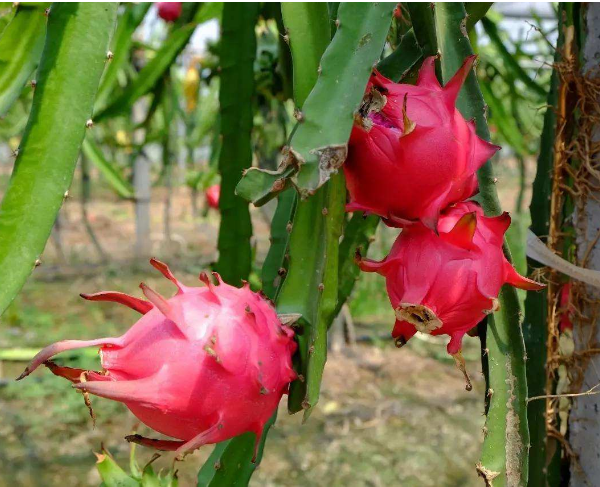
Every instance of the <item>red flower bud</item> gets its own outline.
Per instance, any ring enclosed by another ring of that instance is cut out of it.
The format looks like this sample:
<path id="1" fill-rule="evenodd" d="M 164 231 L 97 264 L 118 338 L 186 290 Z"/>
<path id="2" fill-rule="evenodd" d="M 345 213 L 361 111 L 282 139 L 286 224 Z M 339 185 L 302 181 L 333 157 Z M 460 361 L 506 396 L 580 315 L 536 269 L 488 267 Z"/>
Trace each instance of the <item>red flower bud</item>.
<path id="1" fill-rule="evenodd" d="M 128 440 L 165 450 L 191 451 L 207 443 L 216 443 L 250 431 L 255 433 L 258 442 L 265 424 L 277 407 L 289 384 L 297 376 L 292 368 L 291 357 L 296 348 L 291 329 L 282 325 L 270 303 L 259 294 L 252 292 L 247 284 L 240 289 L 224 284 L 216 273 L 217 286 L 203 273 L 200 277 L 207 287 L 198 288 L 185 286 L 178 282 L 165 264 L 152 259 L 151 263 L 178 287 L 177 295 L 167 300 L 144 284 L 140 285 L 148 302 L 121 293 L 109 292 L 81 296 L 88 300 L 120 302 L 145 315 L 122 336 L 85 341 L 67 340 L 50 345 L 37 354 L 20 378 L 25 377 L 43 363 L 55 374 L 74 381 L 74 387 L 84 392 L 123 402 L 143 423 L 157 431 L 183 441 L 155 440 L 132 436 Z M 94 372 L 58 366 L 48 360 L 59 352 L 99 345 L 103 372 Z"/>
<path id="2" fill-rule="evenodd" d="M 359 262 L 361 269 L 368 272 L 377 272 L 386 277 L 388 295 L 397 318 L 392 334 L 399 346 L 403 345 L 418 331 L 435 335 L 447 334 L 451 337 L 447 350 L 452 356 L 460 352 L 464 334 L 479 323 L 486 315 L 498 309 L 498 296 L 501 286 L 506 283 L 523 289 L 538 290 L 545 286 L 519 275 L 505 257 L 502 248 L 504 234 L 512 221 L 507 213 L 497 217 L 485 217 L 481 208 L 475 202 L 461 202 L 447 209 L 440 217 L 438 225 L 439 235 L 420 223 L 410 225 L 403 229 L 386 258 L 380 262 L 364 259 Z"/>
<path id="3" fill-rule="evenodd" d="M 344 166 L 347 184 L 351 199 L 347 210 L 373 213 L 385 218 L 388 225 L 403 226 L 407 221 L 420 220 L 431 229 L 435 229 L 439 213 L 453 203 L 467 199 L 477 191 L 476 171 L 500 148 L 476 137 L 474 122 L 466 122 L 454 105 L 463 83 L 471 69 L 476 56 L 470 56 L 450 81 L 442 89 L 435 75 L 435 58 L 431 57 L 424 61 L 416 85 L 396 84 L 375 71 L 367 85 L 366 94 L 349 141 L 349 154 Z"/>
<path id="4" fill-rule="evenodd" d="M 216 209 L 219 209 L 220 185 L 216 184 L 209 187 L 205 190 L 205 197 L 208 207 Z"/>
<path id="5" fill-rule="evenodd" d="M 158 16 L 164 20 L 168 22 L 173 22 L 177 20 L 180 16 L 182 11 L 182 2 L 157 2 Z"/>
<path id="6" fill-rule="evenodd" d="M 562 287 L 560 293 L 560 304 L 558 312 L 560 317 L 559 326 L 560 333 L 563 333 L 567 330 L 573 330 L 573 317 L 575 313 L 575 307 L 572 302 L 571 297 L 571 292 L 572 286 L 571 282 L 567 282 Z"/>

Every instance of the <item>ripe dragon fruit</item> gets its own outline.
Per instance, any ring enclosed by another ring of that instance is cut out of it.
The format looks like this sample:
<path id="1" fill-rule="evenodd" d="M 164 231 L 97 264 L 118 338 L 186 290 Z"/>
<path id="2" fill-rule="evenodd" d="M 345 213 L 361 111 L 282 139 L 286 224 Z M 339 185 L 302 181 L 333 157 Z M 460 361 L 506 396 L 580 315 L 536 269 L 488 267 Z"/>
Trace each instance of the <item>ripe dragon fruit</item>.
<path id="1" fill-rule="evenodd" d="M 208 207 L 215 209 L 219 209 L 220 188 L 220 184 L 216 184 L 209 187 L 205 190 L 205 197 Z"/>
<path id="2" fill-rule="evenodd" d="M 545 286 L 520 275 L 506 259 L 502 251 L 503 237 L 510 224 L 510 216 L 506 213 L 497 217 L 485 217 L 481 208 L 475 202 L 462 202 L 451 207 L 441 214 L 438 224 L 439 235 L 419 222 L 406 226 L 396 240 L 388 256 L 380 262 L 357 257 L 360 268 L 368 272 L 377 272 L 386 278 L 387 291 L 397 319 L 392 334 L 398 347 L 402 346 L 418 331 L 435 335 L 445 334 L 451 337 L 446 351 L 454 357 L 467 379 L 467 390 L 470 386 L 461 353 L 462 339 L 465 333 L 474 327 L 488 314 L 498 310 L 498 296 L 501 286 L 506 283 L 526 290 L 539 290 Z"/>
<path id="3" fill-rule="evenodd" d="M 180 453 L 186 453 L 208 443 L 216 443 L 249 431 L 255 433 L 258 444 L 264 425 L 274 412 L 292 380 L 297 378 L 290 360 L 296 348 L 292 329 L 281 324 L 275 311 L 268 301 L 259 294 L 251 291 L 247 283 L 240 289 L 225 284 L 215 272 L 216 286 L 204 272 L 200 276 L 206 287 L 187 287 L 180 283 L 165 264 L 152 258 L 151 264 L 176 285 L 179 291 L 173 298 L 166 299 L 142 283 L 141 288 L 149 302 L 118 292 L 104 292 L 81 296 L 91 301 L 112 301 L 126 305 L 144 315 L 123 335 L 116 338 L 103 338 L 85 341 L 69 340 L 54 343 L 37 354 L 18 380 L 24 378 L 42 364 L 47 365 L 53 373 L 72 381 L 77 389 L 84 392 L 89 407 L 88 393 L 122 402 L 145 424 L 159 432 L 183 441 L 149 439 L 136 435 L 126 438 L 131 441 L 162 450 L 176 450 Z M 59 366 L 49 359 L 60 352 L 99 345 L 103 370 L 98 372 Z"/>
<path id="4" fill-rule="evenodd" d="M 182 11 L 182 2 L 157 2 L 158 16 L 168 22 L 173 22 L 177 20 L 180 16 Z"/>
<path id="5" fill-rule="evenodd" d="M 443 89 L 435 76 L 435 57 L 426 58 L 420 71 L 416 85 L 396 84 L 374 70 L 366 89 L 366 93 L 350 137 L 348 157 L 343 166 L 351 199 L 346 211 L 362 211 L 379 215 L 391 226 L 402 226 L 409 221 L 420 220 L 428 227 L 435 230 L 439 213 L 452 203 L 467 199 L 477 191 L 476 171 L 500 148 L 476 137 L 474 122 L 466 122 L 454 105 L 463 83 L 471 69 L 476 56 L 470 56 Z"/>

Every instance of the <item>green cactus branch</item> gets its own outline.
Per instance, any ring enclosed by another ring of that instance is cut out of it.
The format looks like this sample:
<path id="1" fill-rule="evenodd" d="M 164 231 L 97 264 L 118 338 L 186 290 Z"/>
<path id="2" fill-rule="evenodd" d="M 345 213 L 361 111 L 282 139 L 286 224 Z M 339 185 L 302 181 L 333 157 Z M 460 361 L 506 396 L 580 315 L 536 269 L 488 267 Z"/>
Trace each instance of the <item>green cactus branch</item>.
<path id="1" fill-rule="evenodd" d="M 525 371 L 525 352 L 520 323 L 522 315 L 515 288 L 504 286 L 499 296 L 500 308 L 488 322 L 487 339 L 487 350 L 489 366 L 489 388 L 488 393 L 490 404 L 486 420 L 481 461 L 478 465 L 478 472 L 486 481 L 495 486 L 511 485 L 523 485 L 527 484 L 529 437 L 526 406 L 527 390 Z M 436 24 L 438 44 L 440 48 L 443 79 L 446 83 L 459 67 L 465 58 L 473 53 L 468 36 L 463 26 L 467 15 L 462 3 L 436 3 Z M 484 101 L 474 72 L 469 75 L 456 105 L 467 120 L 475 117 L 478 135 L 489 141 L 489 131 L 484 114 Z M 478 175 L 482 205 L 487 215 L 497 215 L 501 213 L 491 162 L 489 160 L 480 170 Z"/>
<path id="2" fill-rule="evenodd" d="M 334 174 L 346 158 L 347 143 L 354 120 L 354 113 L 359 105 L 373 65 L 381 54 L 389 28 L 393 4 L 381 3 L 341 4 L 338 13 L 338 26 L 335 36 L 321 59 L 318 81 L 303 105 L 298 117 L 300 122 L 292 139 L 288 154 L 281 169 L 276 172 L 267 172 L 254 168 L 249 170 L 238 186 L 237 193 L 257 204 L 262 204 L 285 188 L 285 180 L 293 175 L 293 182 L 304 198 L 311 195 Z M 344 91 L 338 88 L 345 85 Z"/>
<path id="3" fill-rule="evenodd" d="M 358 248 L 362 255 L 366 255 L 372 239 L 374 236 L 380 220 L 378 216 L 372 215 L 365 217 L 361 212 L 356 212 L 352 216 L 345 228 L 342 242 L 340 243 L 339 256 L 338 279 L 338 298 L 334 316 L 337 316 L 346 301 L 349 297 L 359 276 L 360 270 L 356 264 L 355 257 Z"/>
<path id="4" fill-rule="evenodd" d="M 108 97 L 116 86 L 118 73 L 124 66 L 129 58 L 131 46 L 133 42 L 133 35 L 135 31 L 141 23 L 150 7 L 150 2 L 143 2 L 139 3 L 131 3 L 125 4 L 125 9 L 123 13 L 119 18 L 117 28 L 111 42 L 111 50 L 113 57 L 111 61 L 107 66 L 101 80 L 96 99 L 95 106 L 96 112 L 101 107 L 106 106 Z"/>
<path id="5" fill-rule="evenodd" d="M 400 44 L 393 52 L 378 63 L 377 68 L 383 75 L 396 82 L 399 82 L 419 67 L 423 60 L 424 56 L 414 31 L 412 27 L 403 37 Z M 470 2 L 465 4 L 466 11 L 468 15 L 466 25 L 467 32 L 469 32 L 479 20 L 483 18 L 493 3 L 494 2 Z M 430 4 L 422 3 L 409 5 L 418 5 L 429 8 Z"/>
<path id="6" fill-rule="evenodd" d="M 331 29 L 323 26 L 329 23 L 329 13 L 327 3 L 296 2 L 287 2 L 282 4 L 281 8 L 287 39 L 290 46 L 294 68 L 303 67 L 300 69 L 293 69 L 293 84 L 294 102 L 298 108 L 302 108 L 307 97 L 317 82 L 319 65 L 322 56 L 331 40 Z"/>
<path id="7" fill-rule="evenodd" d="M 4 116 L 19 96 L 26 83 L 32 80 L 31 76 L 38 65 L 44 44 L 46 29 L 46 21 L 45 10 L 51 3 L 38 3 L 29 5 L 21 2 L 16 8 L 17 10 L 13 18 L 3 31 L 0 37 L 0 117 Z"/>
<path id="8" fill-rule="evenodd" d="M 411 2 L 406 4 L 409 11 L 413 32 L 420 47 L 422 56 L 427 57 L 437 55 L 438 50 L 433 7 L 433 3 L 419 2 Z"/>
<path id="9" fill-rule="evenodd" d="M 91 117 L 94 99 L 107 58 L 107 51 L 116 16 L 117 3 L 93 3 L 54 3 L 50 9 L 45 43 L 37 77 L 37 84 L 28 123 L 20 146 L 11 179 L 0 209 L 0 266 L 2 270 L 2 281 L 0 285 L 0 315 L 6 309 L 38 262 L 59 210 L 70 185 L 80 149 L 86 130 L 86 123 Z"/>
<path id="10" fill-rule="evenodd" d="M 252 165 L 252 152 L 251 135 L 253 124 L 255 90 L 254 85 L 254 61 L 256 54 L 256 43 L 255 26 L 258 14 L 258 3 L 232 4 L 224 5 L 222 28 L 220 89 L 219 98 L 220 103 L 222 146 L 219 161 L 219 169 L 221 176 L 221 190 L 219 202 L 221 221 L 218 242 L 219 258 L 215 268 L 227 283 L 240 286 L 242 279 L 248 279 L 251 268 L 251 247 L 252 225 L 247 201 L 235 194 L 235 188 L 243 171 Z"/>

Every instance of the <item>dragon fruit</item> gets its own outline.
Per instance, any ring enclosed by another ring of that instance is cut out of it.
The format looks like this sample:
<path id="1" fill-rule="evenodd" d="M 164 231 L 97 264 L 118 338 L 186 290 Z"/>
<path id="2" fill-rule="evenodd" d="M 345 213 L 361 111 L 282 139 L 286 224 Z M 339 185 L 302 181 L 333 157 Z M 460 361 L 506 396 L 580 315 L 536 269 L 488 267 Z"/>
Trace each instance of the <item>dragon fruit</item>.
<path id="1" fill-rule="evenodd" d="M 392 334 L 398 346 L 402 346 L 418 331 L 435 335 L 450 335 L 447 352 L 454 356 L 470 387 L 461 353 L 463 336 L 488 314 L 498 310 L 498 296 L 501 286 L 506 283 L 526 290 L 539 290 L 545 286 L 520 275 L 506 259 L 502 251 L 503 237 L 510 224 L 510 216 L 506 213 L 497 217 L 485 217 L 482 209 L 475 202 L 461 202 L 449 208 L 440 216 L 437 234 L 420 222 L 406 226 L 396 240 L 388 256 L 381 262 L 364 259 L 357 255 L 359 267 L 366 272 L 377 272 L 386 278 L 387 291 L 397 319 Z"/>
<path id="2" fill-rule="evenodd" d="M 296 375 L 292 368 L 291 358 L 296 348 L 292 329 L 281 324 L 273 307 L 263 296 L 250 290 L 247 283 L 240 289 L 225 284 L 215 272 L 216 286 L 205 273 L 199 275 L 206 287 L 187 287 L 180 283 L 165 264 L 152 258 L 151 264 L 176 285 L 179 291 L 173 298 L 166 299 L 142 283 L 141 288 L 148 301 L 117 292 L 104 292 L 81 296 L 88 300 L 118 302 L 144 314 L 123 336 L 83 341 L 69 340 L 54 343 L 39 352 L 19 378 L 24 378 L 42 364 L 47 365 L 53 373 L 72 381 L 76 389 L 84 392 L 87 405 L 91 394 L 123 402 L 139 420 L 151 428 L 181 441 L 149 439 L 137 435 L 126 437 L 130 441 L 164 450 L 176 450 L 180 453 L 186 453 L 206 444 L 219 442 L 249 431 L 255 433 L 258 444 L 264 425 L 271 416 Z M 98 372 L 59 366 L 49 360 L 60 352 L 92 346 L 99 346 L 103 371 Z"/>
<path id="3" fill-rule="evenodd" d="M 428 227 L 435 230 L 439 213 L 453 203 L 467 199 L 477 191 L 476 171 L 500 148 L 477 137 L 474 122 L 466 122 L 454 105 L 463 83 L 471 69 L 476 56 L 470 56 L 443 89 L 435 76 L 435 57 L 426 58 L 420 71 L 416 85 L 396 84 L 374 70 L 350 137 L 348 157 L 343 166 L 351 199 L 346 211 L 361 211 L 380 215 L 389 226 L 404 226 L 408 221 L 420 220 Z"/>
<path id="4" fill-rule="evenodd" d="M 180 16 L 182 11 L 182 2 L 157 2 L 158 16 L 168 22 L 173 22 L 177 20 Z"/>
<path id="5" fill-rule="evenodd" d="M 208 207 L 215 209 L 219 209 L 220 188 L 220 184 L 216 184 L 209 187 L 205 190 L 205 197 Z"/>

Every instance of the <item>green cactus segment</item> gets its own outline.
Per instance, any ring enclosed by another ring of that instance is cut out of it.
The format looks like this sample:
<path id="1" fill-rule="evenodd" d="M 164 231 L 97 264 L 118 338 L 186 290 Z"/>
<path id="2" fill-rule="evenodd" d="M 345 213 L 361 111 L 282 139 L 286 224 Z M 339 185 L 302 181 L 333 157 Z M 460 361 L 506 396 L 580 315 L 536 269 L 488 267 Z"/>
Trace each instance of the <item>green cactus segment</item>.
<path id="1" fill-rule="evenodd" d="M 421 50 L 423 57 L 436 56 L 438 51 L 435 27 L 433 4 L 424 2 L 410 2 L 406 4 L 409 11 L 413 30 L 416 38 Z"/>
<path id="2" fill-rule="evenodd" d="M 360 270 L 355 260 L 357 250 L 364 256 L 366 255 L 371 241 L 375 234 L 380 219 L 375 215 L 364 217 L 362 213 L 356 212 L 352 217 L 345 227 L 343 240 L 340 245 L 339 256 L 338 278 L 339 284 L 337 305 L 333 316 L 337 316 L 344 304 L 350 295 L 359 276 Z"/>
<path id="3" fill-rule="evenodd" d="M 319 62 L 323 53 L 331 41 L 331 29 L 322 27 L 329 22 L 329 12 L 327 3 L 323 2 L 283 2 L 281 6 L 282 16 L 284 23 L 288 42 L 290 46 L 294 66 L 302 66 L 303 70 L 293 69 L 293 84 L 294 100 L 297 107 L 303 107 L 305 101 L 317 81 L 318 76 Z"/>
<path id="4" fill-rule="evenodd" d="M 396 82 L 399 82 L 413 72 L 423 61 L 423 53 L 415 35 L 415 31 L 411 28 L 403 37 L 399 46 L 393 52 L 378 63 L 377 68 L 383 75 Z M 493 3 L 494 2 L 469 2 L 464 5 L 468 15 L 466 24 L 467 32 L 471 30 L 477 22 L 483 18 Z"/>
<path id="5" fill-rule="evenodd" d="M 250 169 L 238 186 L 238 194 L 243 194 L 253 202 L 263 202 L 277 193 L 290 170 L 298 171 L 292 178 L 302 197 L 307 197 L 324 184 L 339 168 L 346 158 L 348 140 L 354 119 L 354 114 L 360 104 L 372 67 L 381 54 L 389 28 L 394 3 L 345 3 L 340 5 L 338 12 L 338 27 L 335 35 L 320 62 L 320 73 L 316 84 L 306 99 L 298 116 L 300 122 L 292 139 L 288 154 L 279 172 L 264 173 L 259 185 L 251 184 L 259 179 L 250 173 L 261 170 L 257 168 Z M 294 55 L 293 27 L 289 33 L 295 67 L 299 57 Z M 290 16 L 285 13 L 289 4 L 284 4 L 284 20 Z M 272 192 L 266 195 L 264 190 L 272 187 Z"/>
<path id="6" fill-rule="evenodd" d="M 3 31 L 0 37 L 0 117 L 4 116 L 18 97 L 26 83 L 31 80 L 31 76 L 38 65 L 44 44 L 46 29 L 46 21 L 45 10 L 51 3 L 29 5 L 25 3 L 20 3 L 13 18 Z"/>
<path id="7" fill-rule="evenodd" d="M 149 93 L 169 69 L 173 62 L 186 46 L 195 30 L 197 25 L 220 15 L 222 7 L 221 3 L 208 2 L 203 4 L 196 4 L 197 11 L 192 22 L 179 29 L 172 31 L 161 47 L 156 53 L 152 60 L 147 63 L 138 74 L 133 82 L 119 96 L 114 98 L 111 103 L 94 115 L 94 120 L 98 122 L 104 119 L 120 115 L 129 111 L 134 103 L 141 97 Z"/>
<path id="8" fill-rule="evenodd" d="M 389 55 L 380 61 L 377 65 L 378 71 L 385 76 L 395 82 L 399 82 L 404 78 L 416 67 L 423 61 L 423 55 L 413 29 L 411 28 L 402 38 L 397 48 Z"/>
<path id="9" fill-rule="evenodd" d="M 219 99 L 220 103 L 222 146 L 219 161 L 219 169 L 221 176 L 221 189 L 219 205 L 221 213 L 221 221 L 218 240 L 219 258 L 215 268 L 227 283 L 240 286 L 242 279 L 247 279 L 251 269 L 251 247 L 252 225 L 247 201 L 235 194 L 235 188 L 243 171 L 252 165 L 252 148 L 251 135 L 253 123 L 254 87 L 254 70 L 253 66 L 256 53 L 256 41 L 255 28 L 259 7 L 257 3 L 232 3 L 224 5 L 222 29 L 221 54 L 221 78 Z"/>
<path id="10" fill-rule="evenodd" d="M 91 137 L 86 137 L 83 142 L 82 147 L 82 152 L 96 167 L 110 185 L 113 190 L 121 197 L 125 199 L 133 199 L 135 195 L 134 189 L 130 183 L 123 176 L 105 157 L 101 150 L 95 143 Z"/>
<path id="11" fill-rule="evenodd" d="M 292 188 L 279 196 L 277 208 L 272 220 L 271 231 L 271 244 L 269 250 L 262 267 L 262 290 L 271 300 L 276 301 L 288 267 L 286 256 L 290 234 L 287 228 L 291 228 L 297 201 L 296 193 Z"/>
<path id="12" fill-rule="evenodd" d="M 42 252 L 66 193 L 70 186 L 80 147 L 86 131 L 86 123 L 91 117 L 94 98 L 105 63 L 109 40 L 116 17 L 117 3 L 54 3 L 50 10 L 45 44 L 38 72 L 37 83 L 31 111 L 8 188 L 0 207 L 0 267 L 3 271 L 0 286 L 0 315 L 4 311 L 20 289 L 35 266 Z"/>
<path id="13" fill-rule="evenodd" d="M 394 5 L 390 3 L 342 3 L 338 11 L 338 25 L 336 33 L 321 60 L 319 79 L 302 107 L 301 122 L 292 140 L 289 163 L 300 168 L 298 174 L 293 177 L 294 183 L 300 190 L 301 195 L 309 195 L 321 187 L 344 162 L 347 154 L 347 143 L 354 121 L 354 115 L 360 104 L 373 66 L 380 56 L 384 46 L 391 21 L 391 15 Z"/>
<path id="14" fill-rule="evenodd" d="M 527 392 L 524 343 L 520 325 L 521 313 L 515 289 L 510 286 L 504 286 L 499 296 L 500 310 L 488 321 L 487 341 L 489 368 L 489 393 L 490 407 L 487 415 L 481 460 L 477 472 L 495 486 L 512 485 L 526 485 L 528 472 L 528 453 L 529 437 L 526 406 Z M 466 13 L 462 3 L 436 3 L 436 23 L 438 44 L 440 48 L 443 78 L 446 83 L 460 66 L 465 58 L 473 53 L 468 37 L 461 27 L 465 23 Z M 484 115 L 484 102 L 474 71 L 468 77 L 456 105 L 467 120 L 475 117 L 478 135 L 489 141 L 489 132 Z M 497 215 L 502 212 L 497 195 L 491 163 L 489 160 L 479 171 L 478 176 L 484 211 L 489 215 Z"/>
<path id="15" fill-rule="evenodd" d="M 125 10 L 119 19 L 116 31 L 111 41 L 111 45 L 110 49 L 113 56 L 104 73 L 97 93 L 95 108 L 106 106 L 107 99 L 117 84 L 117 76 L 128 60 L 131 46 L 133 42 L 133 34 L 143 20 L 151 4 L 150 2 L 125 4 Z"/>
<path id="16" fill-rule="evenodd" d="M 197 482 L 198 487 L 227 487 L 236 485 L 243 486 L 248 485 L 250 479 L 262 459 L 266 437 L 277 416 L 276 411 L 265 425 L 257 452 L 255 462 L 252 461 L 256 439 L 254 433 L 246 433 L 232 439 L 217 444 L 211 454 L 198 473 Z"/>
<path id="17" fill-rule="evenodd" d="M 554 160 L 554 145 L 556 126 L 556 114 L 555 110 L 558 100 L 558 71 L 553 70 L 542 132 L 535 180 L 533 184 L 530 208 L 531 220 L 531 230 L 539 237 L 543 239 L 549 234 L 550 208 L 550 201 L 552 189 L 552 181 L 549 176 L 552 172 Z M 546 395 L 547 329 L 547 292 L 528 292 L 525 302 L 525 318 L 523 324 L 523 331 L 527 356 L 527 380 L 529 397 Z M 549 467 L 547 458 L 546 405 L 544 399 L 528 402 L 528 419 L 530 435 L 529 466 L 529 485 L 559 485 L 550 480 L 556 468 L 552 462 Z M 544 266 L 532 259 L 528 259 L 528 272 Z M 559 35 L 558 46 L 562 46 L 562 19 L 559 14 Z M 560 62 L 562 49 L 558 48 L 555 55 L 555 62 Z M 560 448 L 556 449 L 560 459 Z"/>
<path id="18" fill-rule="evenodd" d="M 338 265 L 339 239 L 341 235 L 346 194 L 343 174 L 340 173 L 331 178 L 330 183 L 321 188 L 307 200 L 299 202 L 294 220 L 289 251 L 290 255 L 289 270 L 283 285 L 277 302 L 278 312 L 282 314 L 301 314 L 299 325 L 301 331 L 297 336 L 299 348 L 297 369 L 304 379 L 292 383 L 289 400 L 289 410 L 294 413 L 304 408 L 306 418 L 318 401 L 321 379 L 326 358 L 327 330 L 333 320 L 336 307 L 338 290 Z"/>

